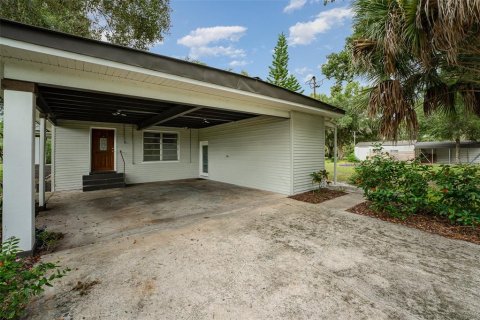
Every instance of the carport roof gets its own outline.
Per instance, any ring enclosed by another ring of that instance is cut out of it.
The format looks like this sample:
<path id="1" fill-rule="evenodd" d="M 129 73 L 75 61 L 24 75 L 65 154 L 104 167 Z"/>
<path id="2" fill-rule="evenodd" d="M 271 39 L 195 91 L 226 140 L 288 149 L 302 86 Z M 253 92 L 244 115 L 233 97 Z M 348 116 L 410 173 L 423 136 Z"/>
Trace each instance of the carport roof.
<path id="1" fill-rule="evenodd" d="M 28 25 L 0 18 L 0 37 L 84 55 L 116 62 L 161 72 L 247 92 L 254 93 L 335 113 L 340 115 L 345 113 L 343 110 L 307 96 L 285 89 L 258 79 L 231 72 L 165 56 L 90 39 Z"/>

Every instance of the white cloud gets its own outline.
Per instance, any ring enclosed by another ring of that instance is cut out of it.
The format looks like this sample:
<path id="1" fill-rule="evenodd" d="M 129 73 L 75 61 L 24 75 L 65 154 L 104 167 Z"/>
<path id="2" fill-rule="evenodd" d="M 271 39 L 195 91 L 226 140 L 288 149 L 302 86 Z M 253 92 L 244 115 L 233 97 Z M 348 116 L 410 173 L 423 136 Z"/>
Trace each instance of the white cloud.
<path id="1" fill-rule="evenodd" d="M 198 28 L 192 31 L 187 35 L 179 39 L 177 43 L 188 47 L 190 50 L 189 56 L 196 58 L 207 56 L 228 56 L 233 58 L 244 57 L 245 55 L 245 51 L 232 46 L 231 43 L 239 40 L 246 32 L 247 28 L 242 26 L 214 26 L 216 27 L 202 28 Z"/>
<path id="2" fill-rule="evenodd" d="M 303 67 L 301 68 L 297 68 L 293 71 L 296 71 L 294 72 L 300 75 L 304 75 L 309 72 L 311 71 L 311 69 L 307 67 Z"/>
<path id="3" fill-rule="evenodd" d="M 243 60 L 234 60 L 229 63 L 230 68 L 231 67 L 242 67 L 247 65 L 248 63 L 247 61 Z"/>
<path id="4" fill-rule="evenodd" d="M 200 57 L 213 56 L 215 57 L 220 56 L 227 56 L 233 58 L 241 58 L 246 56 L 244 49 L 238 49 L 231 46 L 210 46 L 212 47 L 204 46 L 201 47 L 196 47 L 190 48 L 190 52 L 189 56 L 196 59 Z"/>
<path id="5" fill-rule="evenodd" d="M 331 29 L 334 26 L 343 24 L 345 20 L 351 18 L 353 14 L 352 10 L 348 8 L 335 8 L 319 13 L 314 20 L 306 22 L 299 22 L 289 28 L 289 44 L 294 45 L 305 45 L 309 44 L 315 40 L 317 34 L 324 33 Z"/>
<path id="6" fill-rule="evenodd" d="M 289 4 L 285 7 L 283 11 L 286 13 L 301 9 L 306 4 L 307 0 L 290 0 Z"/>

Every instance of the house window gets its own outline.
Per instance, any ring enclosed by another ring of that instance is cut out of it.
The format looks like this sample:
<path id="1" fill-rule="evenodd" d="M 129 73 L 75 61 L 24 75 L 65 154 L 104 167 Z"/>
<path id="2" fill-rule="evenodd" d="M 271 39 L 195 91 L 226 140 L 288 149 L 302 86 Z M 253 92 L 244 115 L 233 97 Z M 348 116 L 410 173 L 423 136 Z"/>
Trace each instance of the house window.
<path id="1" fill-rule="evenodd" d="M 147 162 L 156 161 L 174 161 L 178 160 L 178 133 L 148 132 L 144 132 L 143 139 L 143 161 Z"/>

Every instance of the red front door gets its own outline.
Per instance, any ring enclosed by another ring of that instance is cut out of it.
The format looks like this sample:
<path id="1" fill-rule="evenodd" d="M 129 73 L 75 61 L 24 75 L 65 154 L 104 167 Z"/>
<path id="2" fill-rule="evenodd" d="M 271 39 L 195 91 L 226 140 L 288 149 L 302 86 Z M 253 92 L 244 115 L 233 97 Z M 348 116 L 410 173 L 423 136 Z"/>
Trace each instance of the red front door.
<path id="1" fill-rule="evenodd" d="M 114 130 L 104 129 L 92 129 L 92 147 L 91 172 L 103 172 L 114 171 L 114 157 L 115 153 L 114 146 Z"/>

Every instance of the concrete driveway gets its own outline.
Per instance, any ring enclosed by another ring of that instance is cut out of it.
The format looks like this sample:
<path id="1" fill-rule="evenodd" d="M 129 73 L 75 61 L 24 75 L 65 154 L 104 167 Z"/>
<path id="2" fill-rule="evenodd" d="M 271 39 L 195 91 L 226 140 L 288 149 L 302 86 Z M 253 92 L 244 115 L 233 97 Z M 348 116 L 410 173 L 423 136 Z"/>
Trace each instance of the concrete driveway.
<path id="1" fill-rule="evenodd" d="M 361 200 L 357 195 L 349 195 L 318 205 L 298 202 L 276 194 L 205 181 L 182 181 L 184 182 L 146 184 L 119 190 L 56 194 L 51 200 L 51 210 L 41 214 L 39 222 L 67 231 L 67 236 L 60 250 L 43 258 L 70 267 L 73 271 L 32 303 L 27 319 L 480 319 L 480 246 L 345 212 L 345 208 Z M 72 288 L 79 282 L 99 281 L 82 295 Z M 135 206 L 128 199 L 137 201 Z"/>

